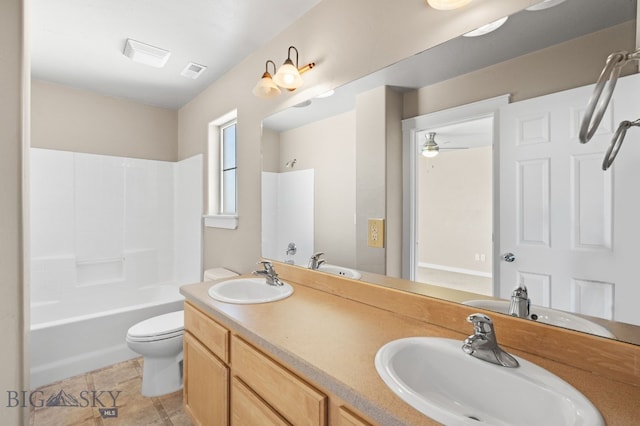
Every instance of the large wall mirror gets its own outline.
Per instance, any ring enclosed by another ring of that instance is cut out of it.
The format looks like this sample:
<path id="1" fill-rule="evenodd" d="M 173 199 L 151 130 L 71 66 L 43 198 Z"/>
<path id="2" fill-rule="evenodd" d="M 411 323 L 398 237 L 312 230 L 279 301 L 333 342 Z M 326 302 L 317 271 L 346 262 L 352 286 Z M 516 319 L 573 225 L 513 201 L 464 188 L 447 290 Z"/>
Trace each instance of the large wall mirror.
<path id="1" fill-rule="evenodd" d="M 549 9 L 521 11 L 509 18 L 499 29 L 479 37 L 460 37 L 336 89 L 332 96 L 315 98 L 263 119 L 263 180 L 270 182 L 263 186 L 263 256 L 307 268 L 310 255 L 322 251 L 324 260 L 342 274 L 358 272 L 362 280 L 466 303 L 472 301 L 485 308 L 502 312 L 510 294 L 503 289 L 512 288 L 525 278 L 532 291 L 532 304 L 555 309 L 539 310 L 539 317 L 559 317 L 546 322 L 640 345 L 640 315 L 618 317 L 614 309 L 601 315 L 585 315 L 545 297 L 538 291 L 549 282 L 537 284 L 537 274 L 521 275 L 504 284 L 504 256 L 498 243 L 501 224 L 506 224 L 508 211 L 500 203 L 501 182 L 500 143 L 499 105 L 491 112 L 464 115 L 465 108 L 487 100 L 514 105 L 527 100 L 594 84 L 609 52 L 635 49 L 636 0 L 567 0 Z M 384 248 L 370 246 L 371 219 L 384 219 Z M 423 149 L 434 142 L 438 147 L 438 156 L 420 156 Z M 607 282 L 607 266 L 597 271 L 600 282 Z M 433 120 L 440 113 L 458 110 L 449 118 Z M 415 212 L 413 228 L 408 222 L 407 208 Z M 409 189 L 408 179 L 419 181 L 419 189 Z M 585 106 L 591 89 L 581 91 Z M 595 328 L 591 329 L 578 324 L 583 318 Z M 625 114 L 623 103 L 618 103 L 616 113 Z M 631 74 L 637 71 L 630 64 L 624 73 Z M 407 178 L 409 164 L 414 164 L 411 177 Z M 633 263 L 632 254 L 621 256 Z M 598 159 L 592 165 L 600 172 Z M 429 125 L 420 125 L 422 117 Z M 525 169 L 535 175 L 537 169 Z"/>

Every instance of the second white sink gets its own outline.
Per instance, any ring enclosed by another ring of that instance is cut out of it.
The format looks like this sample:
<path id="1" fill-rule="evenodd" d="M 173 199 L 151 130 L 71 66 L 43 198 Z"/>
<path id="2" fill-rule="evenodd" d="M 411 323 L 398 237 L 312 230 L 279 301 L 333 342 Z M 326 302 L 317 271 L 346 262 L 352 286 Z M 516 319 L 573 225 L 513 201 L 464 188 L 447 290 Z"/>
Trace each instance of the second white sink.
<path id="1" fill-rule="evenodd" d="M 587 319 L 567 312 L 535 305 L 531 305 L 530 310 L 531 314 L 535 314 L 539 322 L 551 325 L 558 326 L 604 337 L 615 338 L 613 334 L 604 327 Z M 482 300 L 471 300 L 463 302 L 463 304 L 489 310 L 500 313 L 508 314 L 509 306 L 510 302 L 501 300 Z"/>
<path id="2" fill-rule="evenodd" d="M 362 274 L 358 271 L 353 269 L 331 264 L 322 264 L 318 267 L 318 271 L 328 273 L 353 279 L 360 279 Z"/>
<path id="3" fill-rule="evenodd" d="M 422 413 L 441 423 L 451 426 L 492 425 L 500 426 L 515 425 L 524 426 L 557 425 L 603 426 L 604 422 L 599 412 L 587 398 L 569 384 L 543 368 L 517 357 L 520 367 L 508 368 L 493 364 L 468 355 L 461 350 L 462 341 L 431 337 L 415 337 L 396 340 L 386 344 L 376 354 L 375 367 L 386 385 L 399 397 Z"/>
<path id="4" fill-rule="evenodd" d="M 290 296 L 294 290 L 290 284 L 285 283 L 281 286 L 273 286 L 266 283 L 266 279 L 262 277 L 256 277 L 254 278 L 240 278 L 223 281 L 215 284 L 209 288 L 208 293 L 211 298 L 222 302 L 240 304 L 253 304 L 271 302 L 281 300 Z"/>

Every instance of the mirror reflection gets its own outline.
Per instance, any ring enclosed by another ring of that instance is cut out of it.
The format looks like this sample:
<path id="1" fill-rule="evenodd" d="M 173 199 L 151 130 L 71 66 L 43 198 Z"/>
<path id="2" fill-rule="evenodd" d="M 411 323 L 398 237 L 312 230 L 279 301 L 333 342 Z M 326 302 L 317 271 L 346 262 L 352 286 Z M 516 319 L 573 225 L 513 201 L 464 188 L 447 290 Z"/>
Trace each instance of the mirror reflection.
<path id="1" fill-rule="evenodd" d="M 360 279 L 466 303 L 502 298 L 502 305 L 489 307 L 502 313 L 514 287 L 526 281 L 532 304 L 538 308 L 535 319 L 601 335 L 605 334 L 576 326 L 580 318 L 605 328 L 618 339 L 640 344 L 637 313 L 622 313 L 624 307 L 606 298 L 614 293 L 607 283 L 617 283 L 616 292 L 622 291 L 626 280 L 593 263 L 597 278 L 571 283 L 573 291 L 578 288 L 589 301 L 580 308 L 572 305 L 577 294 L 559 295 L 548 289 L 568 287 L 543 279 L 542 273 L 510 268 L 514 264 L 522 264 L 526 251 L 515 253 L 515 263 L 505 262 L 500 229 L 510 220 L 501 200 L 503 167 L 500 150 L 505 143 L 493 115 L 441 118 L 445 111 L 506 94 L 510 105 L 594 83 L 609 52 L 635 49 L 635 1 L 568 0 L 551 9 L 521 12 L 509 18 L 497 31 L 478 37 L 461 37 L 337 89 L 332 97 L 315 99 L 266 118 L 263 123 L 263 171 L 283 177 L 312 169 L 314 178 L 302 192 L 313 203 L 306 213 L 292 213 L 302 196 L 286 189 L 263 199 L 275 204 L 262 210 L 272 221 L 287 210 L 286 226 L 299 222 L 314 223 L 312 232 L 305 226 L 306 238 L 289 234 L 281 241 L 263 234 L 263 256 L 305 267 L 311 255 L 323 251 L 326 263 L 363 272 Z M 370 247 L 370 219 L 384 219 L 384 249 Z M 415 196 L 407 186 L 410 160 L 406 145 L 417 163 L 413 175 L 419 186 Z M 439 149 L 436 157 L 421 156 L 431 134 Z M 412 128 L 410 137 L 403 124 L 423 116 L 429 124 Z M 598 164 L 608 142 L 591 146 Z M 414 209 L 415 223 L 410 227 L 407 204 Z M 298 246 L 296 255 L 286 254 L 290 242 Z M 588 100 L 589 90 L 583 91 L 580 106 Z M 484 131 L 470 131 L 474 125 L 484 126 Z M 589 202 L 602 204 L 604 195 Z M 594 174 L 595 183 L 601 184 L 603 178 Z"/>
<path id="2" fill-rule="evenodd" d="M 416 133 L 416 138 L 422 144 L 418 158 L 417 219 L 417 260 L 414 265 L 416 281 L 472 292 L 489 296 L 493 295 L 492 264 L 492 224 L 493 212 L 492 171 L 493 117 L 485 117 Z"/>

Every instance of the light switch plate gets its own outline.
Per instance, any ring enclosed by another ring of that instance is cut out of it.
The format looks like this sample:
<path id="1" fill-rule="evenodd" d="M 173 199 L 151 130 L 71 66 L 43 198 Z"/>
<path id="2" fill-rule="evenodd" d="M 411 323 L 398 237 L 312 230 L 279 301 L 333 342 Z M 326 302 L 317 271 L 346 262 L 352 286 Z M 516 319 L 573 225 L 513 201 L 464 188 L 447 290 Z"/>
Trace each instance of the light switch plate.
<path id="1" fill-rule="evenodd" d="M 383 248 L 384 246 L 384 219 L 368 219 L 368 247 Z"/>

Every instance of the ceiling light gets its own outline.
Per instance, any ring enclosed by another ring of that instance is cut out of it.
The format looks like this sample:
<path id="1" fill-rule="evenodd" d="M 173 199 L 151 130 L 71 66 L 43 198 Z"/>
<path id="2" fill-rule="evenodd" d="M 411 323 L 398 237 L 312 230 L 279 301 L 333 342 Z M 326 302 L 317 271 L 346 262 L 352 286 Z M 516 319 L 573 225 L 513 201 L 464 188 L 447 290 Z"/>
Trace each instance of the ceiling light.
<path id="1" fill-rule="evenodd" d="M 564 2 L 566 0 L 545 0 L 543 1 L 527 8 L 525 9 L 528 11 L 538 11 L 547 9 L 558 5 Z"/>
<path id="2" fill-rule="evenodd" d="M 475 37 L 484 35 L 496 30 L 504 24 L 508 20 L 508 16 L 504 17 L 483 26 L 478 28 L 463 35 L 463 36 L 468 37 Z"/>
<path id="3" fill-rule="evenodd" d="M 256 85 L 253 90 L 254 95 L 264 98 L 274 97 L 280 94 L 280 87 L 290 91 L 294 91 L 303 84 L 301 75 L 314 67 L 316 63 L 310 63 L 302 67 L 298 67 L 298 51 L 294 46 L 290 46 L 288 52 L 288 57 L 280 68 L 276 71 L 275 63 L 269 59 L 266 63 L 266 71 Z M 275 74 L 272 78 L 268 71 L 268 65 L 270 62 L 273 66 Z M 296 59 L 295 66 L 291 58 L 291 52 L 292 48 L 296 54 Z"/>
<path id="4" fill-rule="evenodd" d="M 450 10 L 459 8 L 464 6 L 471 2 L 471 0 L 427 0 L 427 3 L 433 8 L 439 10 Z"/>
<path id="5" fill-rule="evenodd" d="M 421 153 L 424 157 L 431 158 L 436 157 L 439 153 L 439 145 L 435 142 L 435 138 L 436 132 L 430 132 L 427 136 L 427 140 L 425 144 L 421 148 Z"/>
<path id="6" fill-rule="evenodd" d="M 280 88 L 276 85 L 268 71 L 268 66 L 270 62 L 273 66 L 274 73 L 276 70 L 275 64 L 272 60 L 267 60 L 265 66 L 265 71 L 261 78 L 257 83 L 252 92 L 256 96 L 262 98 L 271 98 L 279 95 L 281 92 Z"/>
<path id="7" fill-rule="evenodd" d="M 181 73 L 182 76 L 189 78 L 195 79 L 199 77 L 206 69 L 207 67 L 202 65 L 196 64 L 191 62 L 185 67 Z"/>
<path id="8" fill-rule="evenodd" d="M 335 92 L 336 91 L 332 89 L 328 91 L 327 91 L 316 96 L 316 98 L 323 99 L 321 98 L 326 98 L 332 96 Z"/>
<path id="9" fill-rule="evenodd" d="M 123 53 L 125 56 L 129 57 L 132 61 L 159 68 L 162 68 L 168 60 L 171 52 L 151 45 L 130 39 L 127 39 Z"/>

